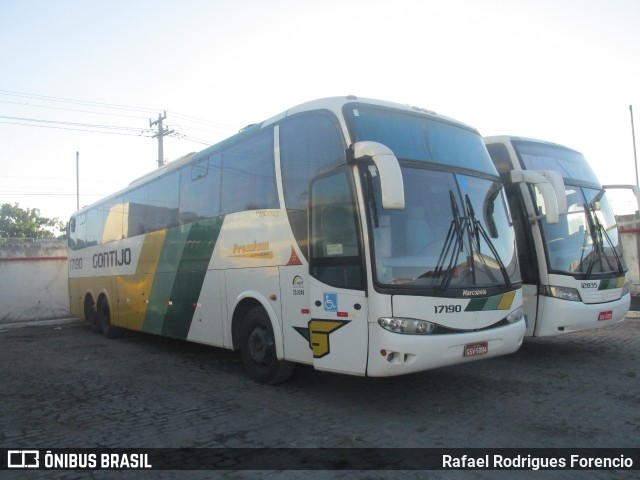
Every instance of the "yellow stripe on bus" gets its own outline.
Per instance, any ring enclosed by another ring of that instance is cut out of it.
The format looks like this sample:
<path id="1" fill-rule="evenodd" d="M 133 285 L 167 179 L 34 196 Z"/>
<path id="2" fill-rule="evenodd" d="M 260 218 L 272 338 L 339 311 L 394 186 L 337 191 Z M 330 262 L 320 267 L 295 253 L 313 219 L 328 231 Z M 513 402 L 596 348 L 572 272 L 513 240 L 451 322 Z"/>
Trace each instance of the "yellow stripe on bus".
<path id="1" fill-rule="evenodd" d="M 510 308 L 514 299 L 516 292 L 517 291 L 511 291 L 504 294 L 503 295 L 501 300 L 498 305 L 497 310 L 506 310 Z"/>
<path id="2" fill-rule="evenodd" d="M 142 330 L 154 279 L 161 252 L 166 237 L 167 229 L 146 234 L 144 238 L 142 247 L 136 270 L 136 275 L 122 276 L 117 277 L 119 302 L 120 325 L 133 330 Z"/>

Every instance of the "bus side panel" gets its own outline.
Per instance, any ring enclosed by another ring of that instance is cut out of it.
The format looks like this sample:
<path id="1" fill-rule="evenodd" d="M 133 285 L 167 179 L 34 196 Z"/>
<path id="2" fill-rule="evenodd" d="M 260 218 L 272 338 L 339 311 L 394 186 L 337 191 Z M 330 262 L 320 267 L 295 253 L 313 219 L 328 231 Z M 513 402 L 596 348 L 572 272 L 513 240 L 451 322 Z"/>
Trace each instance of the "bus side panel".
<path id="1" fill-rule="evenodd" d="M 280 295 L 282 306 L 283 335 L 285 358 L 291 361 L 309 364 L 313 364 L 313 355 L 309 332 L 309 323 L 311 319 L 310 311 L 308 265 L 302 265 L 280 266 Z"/>
<path id="2" fill-rule="evenodd" d="M 183 339 L 187 338 L 194 315 L 194 311 L 199 301 L 206 272 L 221 229 L 224 217 L 219 217 L 169 229 L 158 261 L 157 272 L 154 279 L 148 308 L 144 321 L 143 330 L 149 332 Z"/>
<path id="3" fill-rule="evenodd" d="M 226 300 L 229 319 L 233 316 L 234 308 L 245 298 L 259 301 L 269 313 L 275 312 L 277 316 L 281 316 L 280 284 L 278 267 L 264 267 L 260 268 L 228 269 L 223 272 L 226 283 Z M 278 351 L 282 351 L 282 323 L 281 318 L 271 318 Z M 228 328 L 232 328 L 229 323 Z M 239 346 L 234 344 L 234 348 Z"/>
<path id="4" fill-rule="evenodd" d="M 72 316 L 80 318 L 84 318 L 84 292 L 81 292 L 80 289 L 79 279 L 75 278 L 69 278 L 69 290 L 70 312 Z"/>
<path id="5" fill-rule="evenodd" d="M 227 317 L 225 301 L 223 301 L 224 295 L 224 277 L 221 270 L 210 270 L 206 272 L 199 300 L 195 305 L 193 319 L 187 336 L 187 340 L 221 347 L 229 345 L 224 340 L 224 326 Z"/>
<path id="6" fill-rule="evenodd" d="M 143 331 L 156 334 L 162 334 L 167 310 L 172 301 L 171 294 L 177 273 L 178 265 L 188 237 L 188 228 L 182 226 L 168 229 L 162 249 L 160 253 L 155 276 L 154 276 L 148 308 L 145 317 L 143 327 Z"/>
<path id="7" fill-rule="evenodd" d="M 118 294 L 118 306 L 120 322 L 123 327 L 133 330 L 142 330 L 143 323 L 147 309 L 147 304 L 153 279 L 153 275 L 149 274 L 143 274 L 139 275 L 133 275 L 116 277 L 116 281 Z"/>

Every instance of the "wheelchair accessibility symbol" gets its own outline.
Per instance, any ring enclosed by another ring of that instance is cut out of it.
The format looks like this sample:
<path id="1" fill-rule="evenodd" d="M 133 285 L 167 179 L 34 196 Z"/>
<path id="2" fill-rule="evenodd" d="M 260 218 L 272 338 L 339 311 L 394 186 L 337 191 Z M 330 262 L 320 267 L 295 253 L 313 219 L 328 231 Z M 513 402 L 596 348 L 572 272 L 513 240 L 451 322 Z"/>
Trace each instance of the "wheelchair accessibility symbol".
<path id="1" fill-rule="evenodd" d="M 338 312 L 338 302 L 336 293 L 324 293 L 323 306 L 324 304 L 324 311 L 331 312 Z"/>

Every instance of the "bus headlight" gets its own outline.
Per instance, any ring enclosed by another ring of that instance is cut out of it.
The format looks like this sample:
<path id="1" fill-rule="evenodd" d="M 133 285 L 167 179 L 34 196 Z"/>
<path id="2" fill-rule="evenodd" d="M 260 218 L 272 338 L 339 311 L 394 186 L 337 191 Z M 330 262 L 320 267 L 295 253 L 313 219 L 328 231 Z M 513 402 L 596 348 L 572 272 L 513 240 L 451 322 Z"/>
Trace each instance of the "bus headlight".
<path id="1" fill-rule="evenodd" d="M 388 317 L 383 317 L 378 319 L 378 322 L 381 327 L 389 331 L 396 333 L 416 335 L 427 335 L 433 332 L 436 328 L 436 324 L 424 320 L 404 318 Z"/>
<path id="2" fill-rule="evenodd" d="M 566 287 L 555 286 L 541 285 L 538 292 L 542 295 L 557 298 L 564 300 L 581 302 L 581 298 L 579 293 L 577 289 Z"/>
<path id="3" fill-rule="evenodd" d="M 524 314 L 523 311 L 523 307 L 518 308 L 507 315 L 506 320 L 510 323 L 515 323 L 523 318 Z"/>

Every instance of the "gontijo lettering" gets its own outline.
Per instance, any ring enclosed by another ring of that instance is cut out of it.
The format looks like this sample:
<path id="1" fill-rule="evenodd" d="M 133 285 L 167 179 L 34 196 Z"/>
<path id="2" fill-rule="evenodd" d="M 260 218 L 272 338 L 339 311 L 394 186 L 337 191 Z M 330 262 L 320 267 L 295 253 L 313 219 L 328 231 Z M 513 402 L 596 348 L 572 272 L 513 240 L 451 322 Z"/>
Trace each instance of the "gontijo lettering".
<path id="1" fill-rule="evenodd" d="M 132 256 L 130 248 L 123 248 L 119 250 L 111 250 L 106 252 L 98 253 L 93 255 L 93 268 L 105 268 L 126 265 L 130 265 Z"/>

